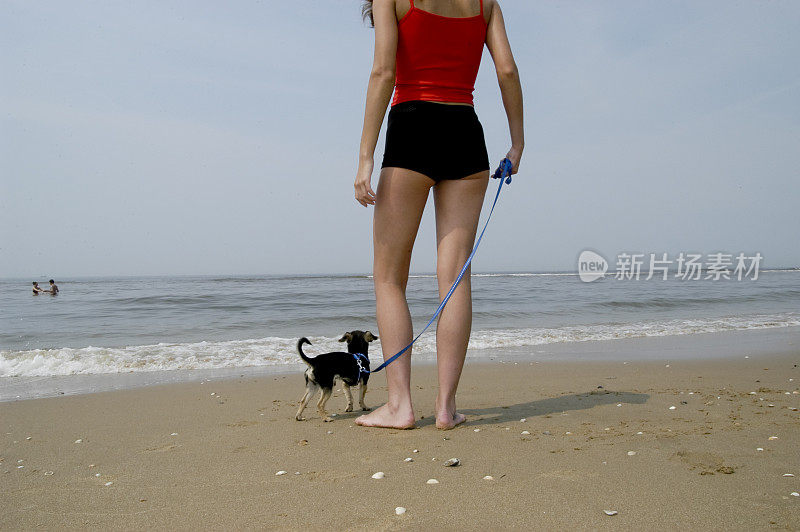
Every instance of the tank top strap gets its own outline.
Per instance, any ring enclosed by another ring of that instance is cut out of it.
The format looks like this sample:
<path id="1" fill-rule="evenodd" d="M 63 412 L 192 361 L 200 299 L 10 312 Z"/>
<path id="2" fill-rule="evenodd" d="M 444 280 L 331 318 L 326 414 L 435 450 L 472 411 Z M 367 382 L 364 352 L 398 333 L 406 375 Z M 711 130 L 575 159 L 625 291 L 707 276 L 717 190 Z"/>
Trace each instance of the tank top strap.
<path id="1" fill-rule="evenodd" d="M 483 0 L 480 0 L 480 16 L 484 16 Z M 412 2 L 412 6 L 413 4 L 413 0 L 411 0 Z"/>
<path id="2" fill-rule="evenodd" d="M 410 0 L 410 3 L 411 9 L 414 9 L 415 5 L 414 7 L 414 0 Z"/>

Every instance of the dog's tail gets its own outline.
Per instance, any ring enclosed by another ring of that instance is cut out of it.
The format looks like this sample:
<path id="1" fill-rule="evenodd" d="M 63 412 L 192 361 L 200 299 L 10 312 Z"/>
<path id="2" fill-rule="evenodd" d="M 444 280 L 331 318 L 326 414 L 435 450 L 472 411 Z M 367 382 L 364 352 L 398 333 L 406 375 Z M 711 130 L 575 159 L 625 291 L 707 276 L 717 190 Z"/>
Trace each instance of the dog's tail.
<path id="1" fill-rule="evenodd" d="M 313 345 L 305 336 L 298 341 L 297 348 L 298 352 L 300 356 L 306 364 L 311 365 L 311 361 L 304 353 L 302 349 L 303 344 Z"/>

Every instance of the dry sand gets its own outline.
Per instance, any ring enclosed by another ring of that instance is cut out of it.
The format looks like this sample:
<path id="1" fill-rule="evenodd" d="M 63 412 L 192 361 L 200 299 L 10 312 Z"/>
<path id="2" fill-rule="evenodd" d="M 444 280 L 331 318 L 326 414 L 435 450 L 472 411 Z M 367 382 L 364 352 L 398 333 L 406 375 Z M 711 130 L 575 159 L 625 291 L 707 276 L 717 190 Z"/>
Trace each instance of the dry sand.
<path id="1" fill-rule="evenodd" d="M 800 480 L 800 411 L 800 352 L 724 360 L 656 362 L 513 362 L 467 365 L 458 401 L 469 422 L 448 433 L 436 430 L 430 417 L 435 393 L 435 367 L 415 366 L 413 380 L 419 428 L 405 431 L 360 428 L 352 423 L 356 413 L 343 413 L 345 400 L 341 392 L 331 399 L 329 410 L 339 413 L 333 423 L 322 423 L 312 408 L 303 423 L 292 419 L 303 387 L 300 374 L 189 383 L 0 404 L 0 527 L 6 529 L 109 528 L 432 529 L 516 529 L 520 528 L 635 529 L 800 529 Z M 373 376 L 366 403 L 375 407 L 386 396 L 383 374 Z M 442 467 L 451 456 L 461 459 L 459 467 Z M 408 508 L 404 515 L 394 515 L 397 506 Z M 371 479 L 380 470 L 386 478 Z"/>

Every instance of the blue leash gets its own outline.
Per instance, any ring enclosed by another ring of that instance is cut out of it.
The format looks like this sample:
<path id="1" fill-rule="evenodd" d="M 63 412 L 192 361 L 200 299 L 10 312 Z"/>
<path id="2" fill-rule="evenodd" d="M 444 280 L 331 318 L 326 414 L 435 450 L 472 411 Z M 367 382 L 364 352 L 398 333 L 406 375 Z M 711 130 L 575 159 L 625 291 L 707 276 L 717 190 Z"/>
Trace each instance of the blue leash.
<path id="1" fill-rule="evenodd" d="M 362 365 L 362 359 L 368 362 L 366 355 L 358 353 L 353 354 L 359 368 L 359 378 L 362 373 L 366 374 L 379 372 L 408 350 L 430 326 L 441 312 L 447 303 L 454 291 L 461 281 L 464 274 L 471 263 L 476 252 L 490 220 L 504 183 L 509 184 L 512 182 L 511 173 L 513 166 L 511 162 L 508 158 L 504 158 L 501 162 L 498 168 L 492 176 L 495 179 L 500 179 L 500 181 L 495 198 L 483 228 L 470 255 L 461 270 L 457 278 L 447 294 L 443 299 L 436 311 L 422 331 L 404 348 L 384 362 L 377 369 L 370 371 L 365 369 Z"/>

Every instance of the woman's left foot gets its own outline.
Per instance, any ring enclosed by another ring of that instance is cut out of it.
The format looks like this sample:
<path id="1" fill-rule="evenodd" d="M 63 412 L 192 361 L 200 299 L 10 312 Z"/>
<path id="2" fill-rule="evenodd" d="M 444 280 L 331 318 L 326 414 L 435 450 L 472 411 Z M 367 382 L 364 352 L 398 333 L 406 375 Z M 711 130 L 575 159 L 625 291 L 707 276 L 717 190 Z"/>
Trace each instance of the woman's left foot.
<path id="1" fill-rule="evenodd" d="M 356 424 L 362 426 L 401 429 L 411 429 L 415 428 L 415 422 L 413 408 L 409 405 L 403 408 L 392 408 L 389 404 L 385 404 L 369 414 L 362 415 L 355 419 Z"/>

